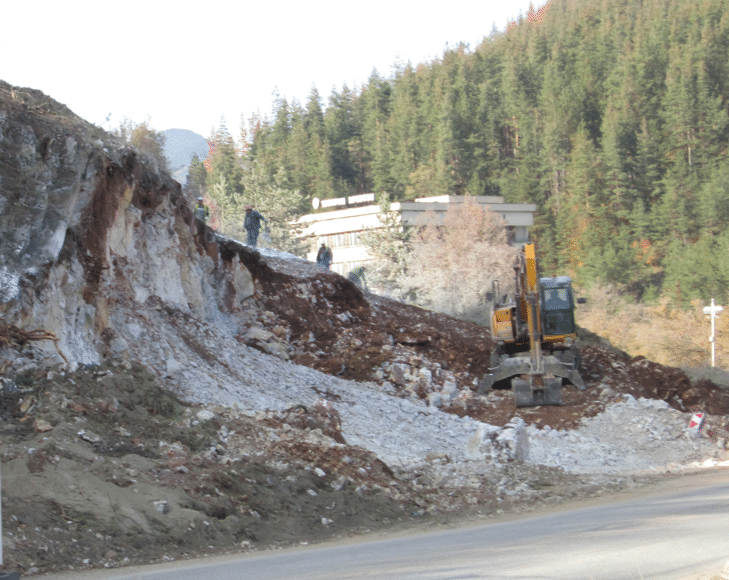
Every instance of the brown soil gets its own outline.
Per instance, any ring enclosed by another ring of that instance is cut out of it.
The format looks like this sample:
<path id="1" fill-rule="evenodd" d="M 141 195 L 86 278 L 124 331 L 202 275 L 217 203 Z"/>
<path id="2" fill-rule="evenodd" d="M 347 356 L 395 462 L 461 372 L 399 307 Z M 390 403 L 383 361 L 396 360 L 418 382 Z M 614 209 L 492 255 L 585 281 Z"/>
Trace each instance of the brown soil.
<path id="1" fill-rule="evenodd" d="M 16 372 L 12 378 L 19 388 L 0 395 L 3 484 L 3 526 L 5 567 L 30 574 L 101 567 L 112 567 L 313 542 L 374 531 L 524 511 L 576 499 L 593 497 L 655 481 L 657 477 L 623 478 L 573 476 L 556 469 L 511 462 L 498 471 L 482 473 L 475 485 L 456 487 L 441 484 L 427 467 L 410 470 L 389 466 L 364 449 L 345 444 L 336 410 L 336 396 L 322 391 L 322 405 L 292 408 L 283 413 L 261 412 L 253 416 L 222 407 L 206 415 L 174 398 L 145 367 L 133 361 L 110 361 L 69 374 L 57 368 Z M 377 373 L 384 363 L 404 360 L 413 367 L 435 364 L 452 375 L 464 393 L 486 371 L 492 343 L 484 327 L 374 296 L 365 296 L 347 280 L 300 263 L 261 258 L 256 252 L 220 250 L 223 264 L 239 258 L 254 275 L 257 292 L 247 306 L 257 315 L 252 319 L 288 344 L 295 362 L 352 380 L 383 382 Z M 464 395 L 442 410 L 501 426 L 517 415 L 531 424 L 569 430 L 625 394 L 662 399 L 683 412 L 698 406 L 709 413 L 709 434 L 726 438 L 727 392 L 706 379 L 691 381 L 683 371 L 632 358 L 585 334 L 581 349 L 586 390 L 565 387 L 562 406 L 515 409 L 510 391 L 496 390 L 485 397 Z M 2 359 L 11 361 L 13 348 L 32 358 L 32 341 L 48 336 L 17 336 L 11 326 L 0 327 Z M 505 495 L 499 483 L 505 478 L 528 487 L 528 495 Z M 393 384 L 398 395 L 428 397 L 427 387 Z M 423 458 L 435 466 L 449 462 L 448 456 Z"/>
<path id="2" fill-rule="evenodd" d="M 381 382 L 376 373 L 382 363 L 405 357 L 412 366 L 421 366 L 427 361 L 453 373 L 460 385 L 471 385 L 487 372 L 493 343 L 486 328 L 480 325 L 373 295 L 364 296 L 354 284 L 331 272 L 321 272 L 309 264 L 267 258 L 264 266 L 254 268 L 261 291 L 255 297 L 259 309 L 273 312 L 276 316 L 259 321 L 273 328 L 282 325 L 286 326 L 290 343 L 303 342 L 310 331 L 317 339 L 299 351 L 294 362 L 351 380 Z M 620 398 L 621 394 L 664 400 L 681 412 L 700 410 L 714 416 L 714 422 L 724 429 L 724 415 L 729 414 L 729 390 L 706 379 L 692 381 L 683 370 L 662 365 L 640 357 L 631 357 L 589 331 L 581 330 L 578 343 L 582 361 L 581 374 L 586 385 L 584 392 L 567 385 L 563 390 L 563 406 L 516 409 L 510 391 L 496 390 L 487 401 L 480 397 L 466 398 L 446 411 L 466 415 L 501 427 L 514 417 L 523 417 L 527 422 L 559 429 L 574 429 L 583 418 L 599 414 L 607 404 Z M 312 308 L 310 297 L 301 294 L 302 283 L 314 294 L 319 308 Z M 239 258 L 249 268 L 253 253 L 242 249 Z M 383 349 L 383 344 L 394 344 L 398 349 Z M 420 397 L 427 397 L 428 391 L 419 391 Z"/>

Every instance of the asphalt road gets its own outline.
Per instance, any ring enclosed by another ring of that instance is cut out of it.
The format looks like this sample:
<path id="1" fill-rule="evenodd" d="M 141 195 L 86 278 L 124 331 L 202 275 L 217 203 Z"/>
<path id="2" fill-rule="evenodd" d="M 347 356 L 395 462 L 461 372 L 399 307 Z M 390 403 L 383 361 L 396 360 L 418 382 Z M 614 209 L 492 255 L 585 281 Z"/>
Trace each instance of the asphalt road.
<path id="1" fill-rule="evenodd" d="M 114 578 L 118 580 L 315 580 L 376 579 L 401 580 L 531 579 L 588 580 L 673 580 L 696 577 L 709 570 L 717 574 L 729 558 L 729 472 L 723 470 L 691 482 L 687 481 L 657 495 L 644 494 L 638 497 L 489 524 L 425 534 L 413 534 L 361 543 L 349 542 L 212 561 L 177 563 L 165 569 L 159 566 L 107 573 L 73 575 L 80 580 Z M 44 577 L 61 580 L 71 576 Z"/>

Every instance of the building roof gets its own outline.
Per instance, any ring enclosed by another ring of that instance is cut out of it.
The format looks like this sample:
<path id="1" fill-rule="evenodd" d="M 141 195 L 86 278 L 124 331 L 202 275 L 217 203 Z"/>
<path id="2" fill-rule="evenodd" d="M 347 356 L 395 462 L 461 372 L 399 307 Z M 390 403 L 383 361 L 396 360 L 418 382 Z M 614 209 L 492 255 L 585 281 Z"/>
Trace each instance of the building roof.
<path id="1" fill-rule="evenodd" d="M 445 212 L 451 204 L 468 201 L 487 206 L 492 211 L 500 215 L 509 226 L 531 226 L 534 222 L 534 215 L 537 209 L 537 204 L 506 204 L 501 196 L 460 196 L 444 195 L 391 203 L 391 211 L 400 213 L 402 224 L 409 225 L 417 225 L 418 218 L 424 211 Z M 297 221 L 301 226 L 308 227 L 316 223 L 325 230 L 317 233 L 328 233 L 358 230 L 376 226 L 372 219 L 381 212 L 378 204 L 370 204 L 365 206 L 350 207 L 308 214 L 301 217 Z M 325 226 L 324 222 L 332 222 Z"/>

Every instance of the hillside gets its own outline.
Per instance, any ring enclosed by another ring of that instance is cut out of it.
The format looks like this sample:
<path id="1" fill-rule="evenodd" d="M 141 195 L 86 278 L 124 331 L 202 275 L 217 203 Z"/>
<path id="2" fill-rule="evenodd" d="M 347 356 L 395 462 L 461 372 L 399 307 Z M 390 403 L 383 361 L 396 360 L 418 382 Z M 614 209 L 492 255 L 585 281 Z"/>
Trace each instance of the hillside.
<path id="1" fill-rule="evenodd" d="M 524 510 L 647 484 L 672 474 L 724 461 L 729 393 L 708 380 L 691 381 L 681 370 L 629 357 L 592 337 L 581 345 L 587 390 L 564 389 L 564 406 L 515 410 L 509 391 L 475 394 L 475 384 L 487 367 L 492 344 L 483 327 L 362 292 L 347 280 L 291 255 L 264 249 L 256 251 L 208 230 L 200 237 L 179 183 L 39 91 L 0 84 L 0 364 L 2 430 L 3 548 L 6 567 L 31 575 L 53 571 L 108 567 L 314 542 L 363 532 Z M 695 408 L 710 414 L 701 438 L 692 437 L 685 427 Z"/>
<path id="2" fill-rule="evenodd" d="M 726 303 L 729 273 L 724 257 L 728 240 L 729 184 L 726 159 L 729 148 L 728 0 L 551 0 L 502 33 L 493 33 L 472 50 L 460 44 L 431 62 L 406 64 L 386 78 L 375 72 L 358 91 L 345 87 L 322 96 L 313 89 L 305 103 L 274 101 L 271 117 L 256 120 L 249 129 L 253 141 L 244 162 L 258 161 L 271 173 L 282 172 L 305 201 L 369 192 L 387 192 L 393 201 L 443 194 L 502 195 L 508 203 L 537 203 L 539 214 L 531 234 L 538 240 L 544 269 L 571 273 L 579 283 L 601 280 L 628 287 L 634 297 L 651 300 L 666 296 L 685 308 L 696 298 Z"/>

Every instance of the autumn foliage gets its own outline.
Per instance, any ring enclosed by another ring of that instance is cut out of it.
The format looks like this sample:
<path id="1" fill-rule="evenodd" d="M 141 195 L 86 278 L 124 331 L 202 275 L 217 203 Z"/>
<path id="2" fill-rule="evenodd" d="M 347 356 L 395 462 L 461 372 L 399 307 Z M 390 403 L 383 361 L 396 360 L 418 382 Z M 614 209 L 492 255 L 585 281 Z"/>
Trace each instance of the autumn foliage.
<path id="1" fill-rule="evenodd" d="M 411 239 L 411 252 L 408 258 L 408 283 L 417 303 L 441 312 L 481 322 L 487 322 L 486 294 L 491 288 L 493 279 L 499 279 L 503 290 L 507 291 L 512 284 L 515 249 L 509 244 L 506 224 L 502 218 L 487 208 L 473 202 L 466 196 L 461 203 L 453 203 L 442 216 L 432 212 L 426 212 L 422 226 L 415 231 Z"/>

